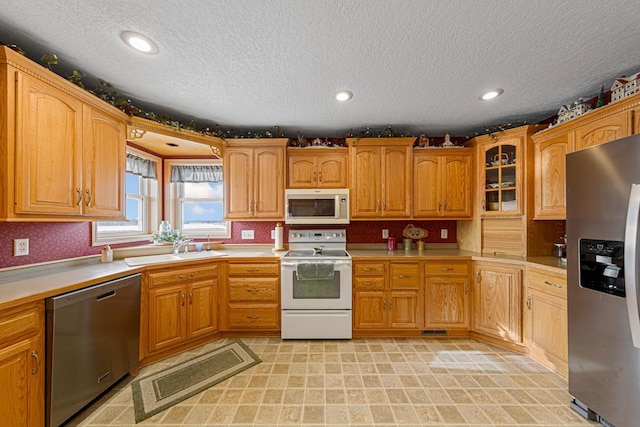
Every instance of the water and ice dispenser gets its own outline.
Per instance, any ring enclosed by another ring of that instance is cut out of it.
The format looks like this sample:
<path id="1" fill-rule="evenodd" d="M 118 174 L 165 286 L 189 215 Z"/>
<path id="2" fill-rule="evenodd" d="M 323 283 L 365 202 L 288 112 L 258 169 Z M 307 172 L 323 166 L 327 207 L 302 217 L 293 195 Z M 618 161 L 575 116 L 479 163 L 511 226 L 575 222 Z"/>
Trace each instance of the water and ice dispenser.
<path id="1" fill-rule="evenodd" d="M 586 288 L 622 297 L 625 297 L 624 266 L 624 242 L 616 241 L 585 239 L 579 239 L 579 246 L 580 286 Z"/>

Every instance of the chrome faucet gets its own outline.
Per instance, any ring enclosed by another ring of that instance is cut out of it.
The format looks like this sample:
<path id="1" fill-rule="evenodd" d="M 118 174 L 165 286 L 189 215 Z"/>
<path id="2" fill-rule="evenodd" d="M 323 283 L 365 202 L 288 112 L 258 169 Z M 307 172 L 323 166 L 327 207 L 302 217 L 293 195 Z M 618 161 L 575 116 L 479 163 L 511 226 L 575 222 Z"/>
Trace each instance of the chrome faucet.
<path id="1" fill-rule="evenodd" d="M 184 246 L 184 253 L 188 253 L 188 243 L 192 242 L 192 239 L 184 239 L 182 240 L 178 240 L 173 242 L 173 254 L 175 255 L 179 254 L 179 250 Z"/>

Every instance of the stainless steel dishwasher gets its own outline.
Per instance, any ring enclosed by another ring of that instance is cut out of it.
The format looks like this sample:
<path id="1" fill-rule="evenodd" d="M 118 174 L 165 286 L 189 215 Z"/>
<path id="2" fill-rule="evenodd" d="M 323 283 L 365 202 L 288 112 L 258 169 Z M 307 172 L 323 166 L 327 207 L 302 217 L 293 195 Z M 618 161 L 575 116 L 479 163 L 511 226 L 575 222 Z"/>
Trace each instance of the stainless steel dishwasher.
<path id="1" fill-rule="evenodd" d="M 126 375 L 137 366 L 139 353 L 140 290 L 141 274 L 136 274 L 46 299 L 46 426 L 59 426 Z"/>

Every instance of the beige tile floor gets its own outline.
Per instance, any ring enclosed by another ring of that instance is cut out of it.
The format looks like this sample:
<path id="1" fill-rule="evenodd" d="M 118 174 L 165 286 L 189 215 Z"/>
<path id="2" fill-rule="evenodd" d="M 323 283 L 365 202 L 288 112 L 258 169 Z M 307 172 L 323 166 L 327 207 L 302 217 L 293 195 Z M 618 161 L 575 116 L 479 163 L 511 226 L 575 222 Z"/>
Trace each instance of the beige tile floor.
<path id="1" fill-rule="evenodd" d="M 473 340 L 461 339 L 422 339 L 416 338 L 356 339 L 349 341 L 285 341 L 275 338 L 249 338 L 242 340 L 261 358 L 263 362 L 140 423 L 145 426 L 383 426 L 510 426 L 570 426 L 599 425 L 586 421 L 570 409 L 566 381 L 529 357 Z M 135 425 L 130 382 L 133 378 L 128 376 L 109 392 L 69 422 L 73 426 L 118 426 Z M 220 340 L 144 368 L 136 376 L 144 376 L 224 344 L 226 340 Z"/>

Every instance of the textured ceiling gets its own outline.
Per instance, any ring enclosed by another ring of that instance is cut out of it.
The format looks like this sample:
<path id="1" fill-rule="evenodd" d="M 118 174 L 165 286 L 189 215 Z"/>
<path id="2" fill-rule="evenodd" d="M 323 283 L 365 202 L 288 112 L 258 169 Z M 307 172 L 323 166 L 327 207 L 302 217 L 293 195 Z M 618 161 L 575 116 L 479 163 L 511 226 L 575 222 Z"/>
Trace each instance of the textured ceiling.
<path id="1" fill-rule="evenodd" d="M 597 95 L 601 84 L 608 88 L 615 77 L 639 71 L 640 3 L 636 0 L 525 0 L 353 0 L 269 0 L 177 1 L 157 0 L 66 1 L 0 0 L 0 40 L 21 46 L 33 60 L 48 52 L 58 54 L 60 71 L 78 69 L 91 78 L 101 78 L 149 112 L 164 113 L 181 120 L 195 119 L 200 126 L 216 123 L 222 127 L 260 130 L 279 125 L 288 136 L 344 136 L 349 129 L 357 132 L 368 126 L 438 136 L 448 132 L 462 137 L 489 126 L 524 120 L 535 122 L 556 113 L 560 105 Z M 138 31 L 152 38 L 159 45 L 160 53 L 152 57 L 134 52 L 118 39 L 122 30 Z M 477 100 L 481 92 L 502 87 L 505 94 L 489 103 Z M 332 99 L 335 91 L 345 88 L 354 92 L 353 99 L 341 105 Z"/>

